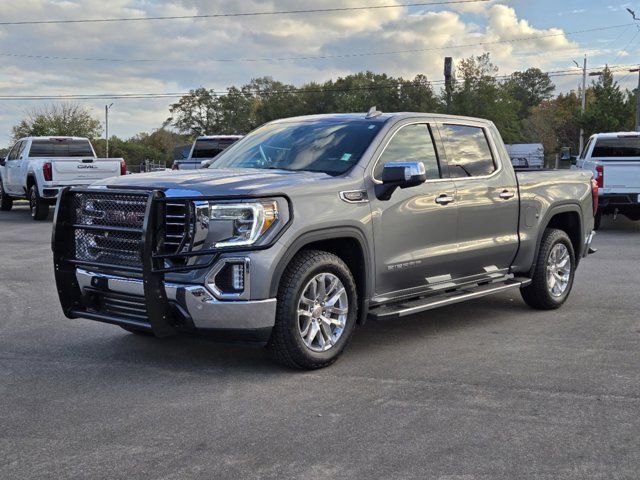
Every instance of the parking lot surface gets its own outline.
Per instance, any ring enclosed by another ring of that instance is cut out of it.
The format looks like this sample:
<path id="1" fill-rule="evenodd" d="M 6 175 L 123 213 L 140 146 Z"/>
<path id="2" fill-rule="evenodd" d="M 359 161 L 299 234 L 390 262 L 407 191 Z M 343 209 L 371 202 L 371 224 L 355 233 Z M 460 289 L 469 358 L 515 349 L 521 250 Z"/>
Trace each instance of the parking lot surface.
<path id="1" fill-rule="evenodd" d="M 572 297 L 558 312 L 537 312 L 527 308 L 516 291 L 384 324 L 371 322 L 359 329 L 344 356 L 331 368 L 313 372 L 289 371 L 271 363 L 262 349 L 226 345 L 188 336 L 161 340 L 133 335 L 115 327 L 84 320 L 67 320 L 61 313 L 54 285 L 49 241 L 51 222 L 32 222 L 24 205 L 0 214 L 0 479 L 55 478 L 180 479 L 245 478 L 431 478 L 454 479 L 576 478 L 633 479 L 640 473 L 640 319 L 637 305 L 640 280 L 640 223 L 605 220 L 594 246 L 600 251 L 580 265 Z"/>

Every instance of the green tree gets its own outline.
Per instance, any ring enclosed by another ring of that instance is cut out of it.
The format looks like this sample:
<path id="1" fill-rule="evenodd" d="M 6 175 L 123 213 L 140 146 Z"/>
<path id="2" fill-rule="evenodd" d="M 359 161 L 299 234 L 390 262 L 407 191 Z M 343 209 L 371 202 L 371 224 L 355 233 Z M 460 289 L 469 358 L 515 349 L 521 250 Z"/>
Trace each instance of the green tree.
<path id="1" fill-rule="evenodd" d="M 91 139 L 98 137 L 101 132 L 101 122 L 93 117 L 90 110 L 75 103 L 63 102 L 56 104 L 52 104 L 27 111 L 27 117 L 12 128 L 12 135 L 14 140 L 29 136 L 74 136 L 87 137 Z"/>
<path id="2" fill-rule="evenodd" d="M 181 133 L 193 136 L 212 134 L 218 128 L 219 116 L 217 101 L 218 97 L 214 91 L 202 88 L 190 91 L 188 95 L 181 97 L 179 101 L 171 105 L 169 109 L 170 117 L 165 121 L 164 126 L 173 126 Z"/>
<path id="3" fill-rule="evenodd" d="M 580 118 L 580 124 L 585 130 L 586 135 L 589 136 L 594 133 L 633 130 L 635 122 L 634 117 L 634 108 L 630 101 L 629 92 L 623 92 L 619 85 L 614 79 L 610 69 L 606 67 L 602 73 L 587 92 L 587 110 Z"/>
<path id="4" fill-rule="evenodd" d="M 572 92 L 567 94 L 560 94 L 557 98 L 543 101 L 540 105 L 533 107 L 530 116 L 522 122 L 525 140 L 532 143 L 543 143 L 546 153 L 551 154 L 559 152 L 561 147 L 570 147 L 577 153 L 579 141 L 579 120 L 581 105 L 580 98 Z"/>
<path id="5" fill-rule="evenodd" d="M 538 68 L 531 68 L 523 72 L 514 72 L 504 84 L 506 90 L 521 106 L 518 113 L 519 119 L 524 119 L 528 117 L 532 109 L 542 103 L 543 101 L 551 99 L 555 90 L 555 86 L 548 74 L 543 72 Z"/>
<path id="6" fill-rule="evenodd" d="M 461 61 L 458 68 L 457 79 L 453 89 L 452 98 L 452 112 L 456 114 L 485 118 L 493 121 L 501 133 L 506 143 L 521 141 L 522 135 L 518 114 L 522 104 L 512 97 L 508 89 L 496 80 L 498 69 L 491 61 L 490 54 L 486 53 L 476 57 L 470 57 Z"/>

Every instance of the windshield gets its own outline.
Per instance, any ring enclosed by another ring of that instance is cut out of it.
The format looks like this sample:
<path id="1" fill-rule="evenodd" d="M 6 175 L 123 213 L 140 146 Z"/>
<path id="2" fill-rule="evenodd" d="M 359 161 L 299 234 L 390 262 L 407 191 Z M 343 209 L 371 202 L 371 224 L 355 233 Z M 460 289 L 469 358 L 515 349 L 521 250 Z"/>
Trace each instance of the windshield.
<path id="1" fill-rule="evenodd" d="M 322 172 L 335 176 L 346 172 L 359 161 L 381 127 L 380 122 L 356 121 L 311 120 L 313 121 L 283 122 L 266 125 L 251 133 L 241 141 L 226 151 L 209 168 L 219 169 L 234 168 L 278 169 L 297 171 L 309 171 Z"/>
<path id="2" fill-rule="evenodd" d="M 598 139 L 591 156 L 594 158 L 619 158 L 640 157 L 640 137 L 630 137 L 626 138 L 614 138 Z"/>
<path id="3" fill-rule="evenodd" d="M 210 159 L 215 157 L 227 148 L 237 141 L 237 139 L 230 138 L 228 139 L 200 139 L 196 140 L 191 158 L 202 159 Z"/>

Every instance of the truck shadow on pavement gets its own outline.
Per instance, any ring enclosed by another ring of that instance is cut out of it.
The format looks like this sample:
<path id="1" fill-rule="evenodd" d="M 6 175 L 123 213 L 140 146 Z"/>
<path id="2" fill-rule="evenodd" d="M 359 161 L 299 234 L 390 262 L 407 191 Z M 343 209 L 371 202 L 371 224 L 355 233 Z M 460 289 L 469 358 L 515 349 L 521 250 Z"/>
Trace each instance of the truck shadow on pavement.
<path id="1" fill-rule="evenodd" d="M 220 373 L 276 375 L 291 371 L 272 362 L 265 348 L 251 345 L 223 343 L 214 338 L 186 334 L 162 339 L 132 334 L 123 331 L 105 335 L 101 333 L 84 339 L 81 346 L 76 343 L 77 348 L 90 351 L 92 356 L 100 357 L 101 362 L 121 364 L 127 368 L 167 369 L 183 373 L 188 372 L 215 376 Z M 436 342 L 439 337 L 451 335 L 467 329 L 483 329 L 487 335 L 501 330 L 503 325 L 513 321 L 522 310 L 532 311 L 519 299 L 519 293 L 515 290 L 511 295 L 505 294 L 491 298 L 482 299 L 462 305 L 455 305 L 397 320 L 384 322 L 370 321 L 364 326 L 357 328 L 352 339 L 338 365 L 347 365 L 353 361 L 364 360 L 373 361 L 372 356 L 388 354 L 408 355 L 413 351 L 425 350 L 431 341 Z"/>
<path id="2" fill-rule="evenodd" d="M 46 221 L 36 221 L 31 218 L 29 204 L 24 200 L 14 202 L 11 212 L 0 212 L 0 222 L 4 219 L 11 220 L 11 222 L 22 224 L 26 223 L 41 224 L 51 223 L 53 219 L 55 207 L 52 206 L 49 211 L 49 214 Z"/>

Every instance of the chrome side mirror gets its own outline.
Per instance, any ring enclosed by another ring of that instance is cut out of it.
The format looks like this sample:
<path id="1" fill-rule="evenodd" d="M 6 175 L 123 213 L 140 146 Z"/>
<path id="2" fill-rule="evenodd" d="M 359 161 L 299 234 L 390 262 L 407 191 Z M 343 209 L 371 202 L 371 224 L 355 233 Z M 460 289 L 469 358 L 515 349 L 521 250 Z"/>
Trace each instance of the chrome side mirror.
<path id="1" fill-rule="evenodd" d="M 423 184 L 427 179 L 425 164 L 421 162 L 389 162 L 384 165 L 382 176 L 382 184 L 376 185 L 376 196 L 381 200 L 389 200 L 396 189 L 401 187 L 401 189 L 414 187 Z"/>

